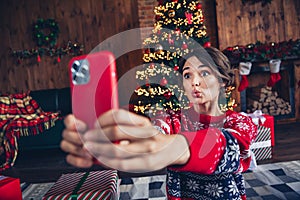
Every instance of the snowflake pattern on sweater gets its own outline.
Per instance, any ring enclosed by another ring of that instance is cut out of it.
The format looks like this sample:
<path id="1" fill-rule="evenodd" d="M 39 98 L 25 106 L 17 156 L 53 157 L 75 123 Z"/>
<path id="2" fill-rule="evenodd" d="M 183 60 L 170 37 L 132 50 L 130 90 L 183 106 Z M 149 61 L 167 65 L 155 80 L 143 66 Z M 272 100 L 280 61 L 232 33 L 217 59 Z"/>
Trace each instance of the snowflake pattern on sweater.
<path id="1" fill-rule="evenodd" d="M 244 180 L 241 172 L 246 171 L 249 166 L 251 157 L 249 151 L 250 145 L 255 138 L 257 133 L 257 128 L 250 118 L 239 113 L 231 111 L 227 111 L 225 115 L 214 117 L 206 115 L 199 115 L 191 109 L 186 113 L 181 114 L 170 111 L 168 114 L 159 115 L 152 123 L 162 132 L 166 134 L 183 134 L 189 143 L 191 156 L 189 161 L 183 166 L 169 166 L 167 173 L 167 190 L 169 199 L 246 199 Z"/>

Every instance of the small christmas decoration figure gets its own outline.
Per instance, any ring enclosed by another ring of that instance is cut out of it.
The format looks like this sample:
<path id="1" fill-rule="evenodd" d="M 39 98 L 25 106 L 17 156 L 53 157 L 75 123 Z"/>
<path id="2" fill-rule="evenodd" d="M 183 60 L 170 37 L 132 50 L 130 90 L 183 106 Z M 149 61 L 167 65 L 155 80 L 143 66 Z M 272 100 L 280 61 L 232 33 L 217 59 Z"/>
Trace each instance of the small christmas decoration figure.
<path id="1" fill-rule="evenodd" d="M 271 75 L 270 73 L 270 78 L 267 84 L 267 86 L 272 87 L 280 80 L 281 80 L 280 72 L 279 74 L 281 61 L 280 59 L 274 59 L 269 61 L 270 71 Z"/>
<path id="2" fill-rule="evenodd" d="M 238 88 L 239 93 L 240 92 L 244 90 L 248 87 L 248 80 L 247 76 L 249 75 L 251 70 L 252 64 L 251 62 L 240 62 L 239 65 L 239 73 L 241 76 L 241 80 L 240 84 Z"/>

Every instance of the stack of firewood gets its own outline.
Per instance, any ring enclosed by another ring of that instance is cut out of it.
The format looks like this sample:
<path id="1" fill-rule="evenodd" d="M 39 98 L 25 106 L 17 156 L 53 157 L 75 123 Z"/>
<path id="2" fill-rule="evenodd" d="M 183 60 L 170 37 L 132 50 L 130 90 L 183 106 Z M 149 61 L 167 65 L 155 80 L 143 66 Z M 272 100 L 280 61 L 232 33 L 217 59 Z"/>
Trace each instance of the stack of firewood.
<path id="1" fill-rule="evenodd" d="M 292 110 L 291 107 L 290 103 L 286 101 L 278 95 L 278 92 L 272 90 L 272 87 L 266 87 L 268 86 L 264 87 L 256 87 L 248 88 L 247 91 L 247 113 L 251 113 L 257 110 L 262 110 L 263 113 L 266 114 L 274 116 L 290 114 Z"/>

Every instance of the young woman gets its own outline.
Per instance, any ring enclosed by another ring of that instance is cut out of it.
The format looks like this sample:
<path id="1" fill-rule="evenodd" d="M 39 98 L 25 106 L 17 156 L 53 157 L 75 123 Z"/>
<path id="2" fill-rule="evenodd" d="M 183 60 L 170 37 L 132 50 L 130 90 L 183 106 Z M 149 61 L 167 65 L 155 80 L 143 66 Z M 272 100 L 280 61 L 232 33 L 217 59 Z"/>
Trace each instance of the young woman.
<path id="1" fill-rule="evenodd" d="M 257 128 L 249 117 L 232 111 L 222 112 L 219 107 L 219 102 L 224 95 L 224 88 L 232 83 L 232 73 L 228 59 L 216 48 L 211 47 L 205 49 L 201 48 L 196 49 L 181 61 L 182 82 L 186 95 L 193 106 L 188 110 L 178 113 L 170 111 L 165 112 L 150 121 L 149 119 L 124 110 L 112 110 L 99 117 L 94 129 L 86 130 L 86 126 L 83 122 L 71 115 L 65 119 L 66 128 L 63 133 L 63 140 L 60 147 L 68 153 L 67 160 L 70 164 L 80 167 L 91 167 L 95 158 L 99 160 L 105 166 L 127 172 L 141 172 L 158 170 L 167 167 L 167 187 L 168 199 L 246 199 L 244 183 L 241 172 L 247 170 L 251 161 L 249 146 L 256 136 Z M 79 132 L 84 134 L 81 139 Z"/>

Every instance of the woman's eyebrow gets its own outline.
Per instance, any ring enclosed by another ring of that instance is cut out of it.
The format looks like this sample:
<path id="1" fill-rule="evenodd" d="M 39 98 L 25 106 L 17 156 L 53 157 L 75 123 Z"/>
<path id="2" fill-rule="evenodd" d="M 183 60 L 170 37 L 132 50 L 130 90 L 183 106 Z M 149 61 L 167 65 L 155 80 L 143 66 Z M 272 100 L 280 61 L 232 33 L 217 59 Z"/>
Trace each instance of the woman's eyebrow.
<path id="1" fill-rule="evenodd" d="M 210 67 L 208 65 L 204 64 L 200 65 L 199 64 L 198 68 L 205 67 Z"/>
<path id="2" fill-rule="evenodd" d="M 190 69 L 190 66 L 187 66 L 183 68 L 182 71 L 182 72 L 186 70 Z"/>

